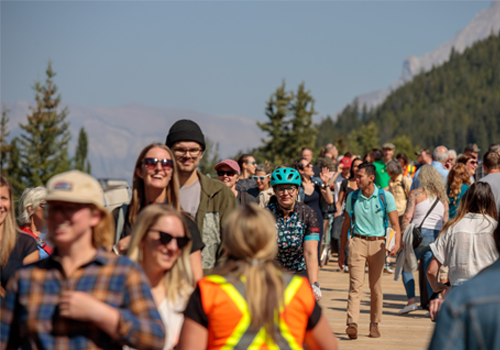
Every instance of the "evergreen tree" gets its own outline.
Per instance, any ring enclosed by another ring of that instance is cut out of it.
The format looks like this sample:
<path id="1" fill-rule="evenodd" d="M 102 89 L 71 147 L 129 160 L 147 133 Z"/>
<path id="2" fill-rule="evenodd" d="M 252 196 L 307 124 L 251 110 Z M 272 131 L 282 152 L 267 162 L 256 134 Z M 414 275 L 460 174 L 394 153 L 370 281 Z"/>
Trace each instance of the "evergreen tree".
<path id="1" fill-rule="evenodd" d="M 8 135 L 11 133 L 7 131 L 7 125 L 9 121 L 9 118 L 7 118 L 7 114 L 10 110 L 6 109 L 5 106 L 2 106 L 2 116 L 0 122 L 0 174 L 5 175 L 4 171 L 6 170 L 9 161 L 8 157 L 10 150 L 10 146 L 7 140 Z"/>
<path id="2" fill-rule="evenodd" d="M 417 159 L 415 152 L 419 150 L 419 147 L 417 147 L 413 146 L 411 139 L 407 136 L 406 135 L 402 135 L 395 138 L 391 141 L 395 146 L 395 150 L 396 154 L 394 154 L 394 156 L 398 153 L 402 152 L 405 153 L 410 161 L 413 161 Z"/>
<path id="3" fill-rule="evenodd" d="M 57 94 L 57 87 L 52 80 L 56 74 L 52 69 L 50 60 L 46 72 L 47 77 L 44 85 L 37 81 L 34 85 L 36 107 L 30 107 L 31 115 L 28 115 L 26 124 L 20 124 L 21 129 L 24 131 L 21 136 L 20 143 L 21 147 L 20 158 L 20 162 L 21 174 L 26 185 L 31 187 L 43 185 L 54 175 L 70 169 L 70 160 L 68 154 L 68 146 L 71 136 L 68 130 L 69 124 L 66 120 L 69 111 L 67 107 L 58 112 L 58 110 L 61 100 L 61 96 Z"/>
<path id="4" fill-rule="evenodd" d="M 88 137 L 86 132 L 83 126 L 80 130 L 77 145 L 75 150 L 74 163 L 74 169 L 81 170 L 79 171 L 90 173 L 90 163 L 87 156 L 88 154 Z"/>

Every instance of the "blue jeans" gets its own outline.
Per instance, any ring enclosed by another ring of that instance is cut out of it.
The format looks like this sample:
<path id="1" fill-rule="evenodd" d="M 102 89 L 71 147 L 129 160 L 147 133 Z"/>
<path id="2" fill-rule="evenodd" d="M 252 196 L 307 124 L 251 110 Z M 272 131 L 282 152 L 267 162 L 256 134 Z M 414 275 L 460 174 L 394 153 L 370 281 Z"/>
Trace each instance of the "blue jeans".
<path id="1" fill-rule="evenodd" d="M 439 230 L 433 230 L 422 228 L 421 231 L 423 238 L 419 246 L 415 249 L 415 253 L 417 261 L 422 258 L 425 274 L 427 270 L 433 257 L 432 251 L 430 249 L 429 245 L 434 242 L 438 235 Z M 415 298 L 415 284 L 413 274 L 403 271 L 402 274 L 404 286 L 406 291 L 407 297 L 409 299 Z M 426 277 L 426 280 L 427 289 L 429 297 L 431 296 L 433 292 L 431 287 Z"/>

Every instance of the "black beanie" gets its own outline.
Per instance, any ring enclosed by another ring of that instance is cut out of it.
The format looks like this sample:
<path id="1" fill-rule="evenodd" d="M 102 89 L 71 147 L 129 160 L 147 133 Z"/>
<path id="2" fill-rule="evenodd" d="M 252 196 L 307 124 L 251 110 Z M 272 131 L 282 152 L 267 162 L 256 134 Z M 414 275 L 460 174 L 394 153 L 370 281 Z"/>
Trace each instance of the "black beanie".
<path id="1" fill-rule="evenodd" d="M 182 119 L 175 122 L 170 129 L 166 139 L 166 145 L 171 148 L 174 144 L 178 142 L 189 141 L 197 142 L 202 147 L 202 151 L 206 150 L 205 149 L 205 138 L 198 124 L 191 120 Z"/>

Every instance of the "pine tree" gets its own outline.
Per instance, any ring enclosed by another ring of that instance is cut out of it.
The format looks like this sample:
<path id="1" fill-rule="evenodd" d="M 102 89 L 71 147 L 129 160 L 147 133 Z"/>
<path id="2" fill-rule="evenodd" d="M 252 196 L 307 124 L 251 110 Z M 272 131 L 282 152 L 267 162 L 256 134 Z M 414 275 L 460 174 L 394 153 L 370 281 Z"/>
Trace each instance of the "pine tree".
<path id="1" fill-rule="evenodd" d="M 221 161 L 219 154 L 219 143 L 214 143 L 210 138 L 206 137 L 205 139 L 206 145 L 204 153 L 203 151 L 203 156 L 200 160 L 198 165 L 198 169 L 202 174 L 216 177 L 214 168 L 217 163 Z"/>
<path id="2" fill-rule="evenodd" d="M 21 129 L 25 132 L 21 136 L 20 142 L 21 146 L 20 161 L 21 173 L 25 183 L 28 187 L 44 185 L 53 175 L 70 169 L 70 160 L 68 154 L 68 146 L 71 136 L 68 130 L 70 124 L 65 120 L 69 112 L 67 107 L 58 112 L 58 110 L 61 100 L 61 96 L 57 95 L 57 87 L 52 80 L 56 74 L 52 69 L 50 60 L 46 72 L 47 77 L 44 86 L 38 80 L 33 87 L 35 93 L 36 107 L 30 107 L 31 115 L 27 115 L 27 124 L 20 124 Z"/>
<path id="3" fill-rule="evenodd" d="M 79 171 L 90 173 L 90 163 L 88 159 L 88 137 L 86 132 L 83 126 L 80 130 L 77 145 L 75 150 L 74 163 L 74 169 L 81 170 Z"/>
<path id="4" fill-rule="evenodd" d="M 7 125 L 9 121 L 9 118 L 7 118 L 7 114 L 10 110 L 6 109 L 5 106 L 2 106 L 2 116 L 0 122 L 0 174 L 5 175 L 4 171 L 6 170 L 9 161 L 8 157 L 10 150 L 10 146 L 7 140 L 8 135 L 11 133 L 7 131 Z"/>

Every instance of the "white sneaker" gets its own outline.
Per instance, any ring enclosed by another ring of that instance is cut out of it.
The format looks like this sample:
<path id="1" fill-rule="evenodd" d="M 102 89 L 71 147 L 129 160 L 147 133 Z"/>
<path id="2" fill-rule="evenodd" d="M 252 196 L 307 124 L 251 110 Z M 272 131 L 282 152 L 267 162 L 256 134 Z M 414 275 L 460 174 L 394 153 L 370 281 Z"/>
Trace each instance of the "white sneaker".
<path id="1" fill-rule="evenodd" d="M 397 313 L 401 315 L 403 314 L 407 314 L 411 312 L 419 309 L 419 308 L 417 304 L 418 303 L 414 303 L 414 304 L 407 305 Z"/>
<path id="2" fill-rule="evenodd" d="M 348 273 L 349 271 L 349 269 L 347 265 L 344 265 L 344 270 L 343 268 L 344 272 L 344 273 Z"/>
<path id="3" fill-rule="evenodd" d="M 394 274 L 394 272 L 392 268 L 388 265 L 384 267 L 384 271 L 387 273 L 392 274 Z"/>

